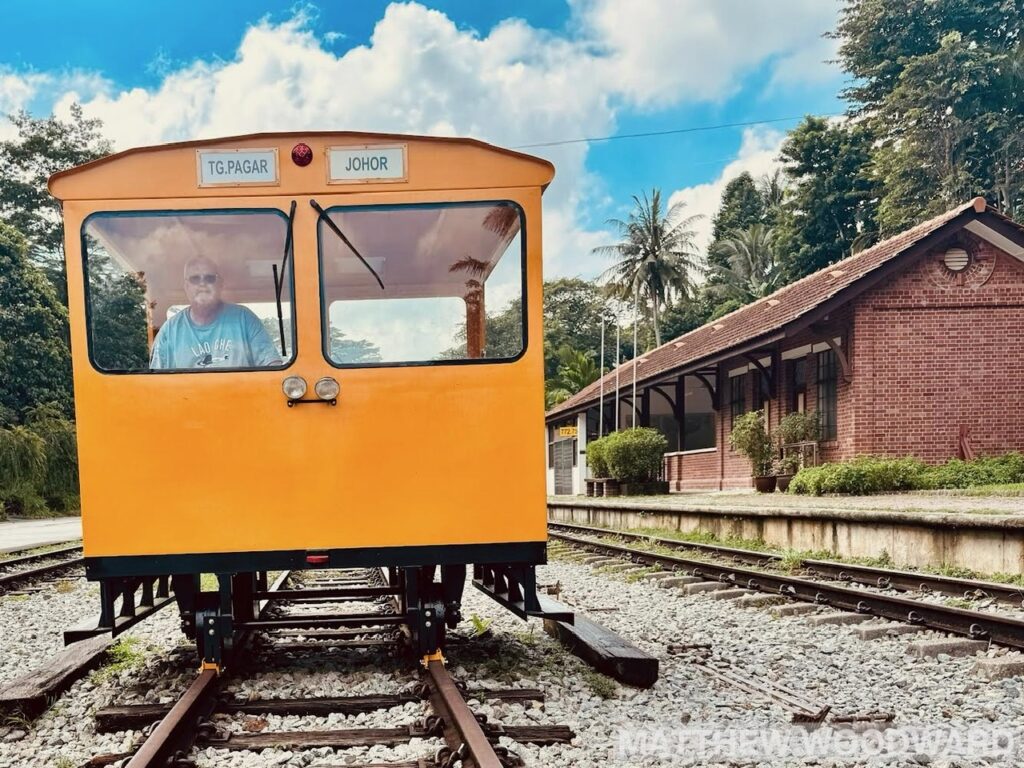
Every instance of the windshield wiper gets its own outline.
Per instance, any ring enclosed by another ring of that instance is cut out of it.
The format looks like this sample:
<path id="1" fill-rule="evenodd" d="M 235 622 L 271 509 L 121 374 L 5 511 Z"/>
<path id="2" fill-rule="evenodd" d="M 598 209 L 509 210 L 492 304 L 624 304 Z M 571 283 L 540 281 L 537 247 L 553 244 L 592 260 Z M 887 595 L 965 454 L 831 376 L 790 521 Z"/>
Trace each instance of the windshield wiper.
<path id="1" fill-rule="evenodd" d="M 324 221 L 328 226 L 345 244 L 359 259 L 374 277 L 382 290 L 386 289 L 379 275 L 346 236 L 332 219 L 328 216 L 323 208 L 312 198 L 309 203 L 318 213 L 318 219 Z"/>
<path id="2" fill-rule="evenodd" d="M 282 357 L 287 359 L 281 296 L 284 282 L 285 271 L 289 255 L 293 250 L 293 236 L 294 222 L 297 205 L 296 200 L 291 201 L 284 251 L 280 271 L 276 263 L 272 265 L 280 339 Z"/>

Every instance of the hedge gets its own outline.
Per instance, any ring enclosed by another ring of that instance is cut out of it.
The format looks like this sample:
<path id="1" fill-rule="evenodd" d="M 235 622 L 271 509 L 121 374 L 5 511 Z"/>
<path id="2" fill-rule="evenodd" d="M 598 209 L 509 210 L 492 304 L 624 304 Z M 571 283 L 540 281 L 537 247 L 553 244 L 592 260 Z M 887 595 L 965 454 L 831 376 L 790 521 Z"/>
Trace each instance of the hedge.
<path id="1" fill-rule="evenodd" d="M 970 461 L 954 459 L 937 466 L 930 466 L 912 457 L 896 459 L 866 456 L 843 462 L 831 463 L 800 470 L 791 481 L 788 492 L 809 495 L 836 494 L 866 494 L 914 490 L 959 489 L 985 485 L 1024 483 L 1024 455 L 1014 452 L 1000 456 L 981 458 Z"/>

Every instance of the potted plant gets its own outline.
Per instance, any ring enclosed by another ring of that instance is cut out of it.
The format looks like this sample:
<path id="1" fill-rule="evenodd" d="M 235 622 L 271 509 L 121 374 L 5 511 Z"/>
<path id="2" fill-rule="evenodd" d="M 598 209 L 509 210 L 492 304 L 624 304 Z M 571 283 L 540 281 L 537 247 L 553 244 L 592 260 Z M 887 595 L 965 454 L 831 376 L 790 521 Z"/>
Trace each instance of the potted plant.
<path id="1" fill-rule="evenodd" d="M 735 420 L 729 439 L 731 448 L 745 455 L 751 463 L 754 486 L 757 491 L 767 493 L 775 490 L 776 479 L 772 473 L 773 463 L 773 441 L 765 423 L 763 411 L 758 410 L 747 413 Z"/>
<path id="2" fill-rule="evenodd" d="M 801 467 L 801 455 L 792 453 L 784 456 L 777 460 L 775 465 L 776 471 L 776 488 L 781 492 L 786 492 L 792 479 Z"/>
<path id="3" fill-rule="evenodd" d="M 773 433 L 773 438 L 779 458 L 776 463 L 776 483 L 778 490 L 785 492 L 792 478 L 803 466 L 804 456 L 803 452 L 787 451 L 787 446 L 815 441 L 819 435 L 819 419 L 815 412 L 793 412 L 783 417 Z"/>

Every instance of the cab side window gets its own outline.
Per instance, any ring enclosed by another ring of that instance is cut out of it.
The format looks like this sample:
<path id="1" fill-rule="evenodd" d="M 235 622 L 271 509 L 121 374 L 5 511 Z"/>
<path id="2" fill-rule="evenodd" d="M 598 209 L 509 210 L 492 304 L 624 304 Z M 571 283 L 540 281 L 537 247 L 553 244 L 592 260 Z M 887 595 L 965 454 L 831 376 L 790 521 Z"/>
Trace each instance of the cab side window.
<path id="1" fill-rule="evenodd" d="M 86 281 L 88 347 L 93 365 L 102 372 L 125 373 L 274 369 L 286 366 L 295 355 L 291 258 L 282 271 L 287 218 L 279 211 L 178 211 L 174 212 L 126 212 L 94 214 L 83 224 L 83 253 Z"/>

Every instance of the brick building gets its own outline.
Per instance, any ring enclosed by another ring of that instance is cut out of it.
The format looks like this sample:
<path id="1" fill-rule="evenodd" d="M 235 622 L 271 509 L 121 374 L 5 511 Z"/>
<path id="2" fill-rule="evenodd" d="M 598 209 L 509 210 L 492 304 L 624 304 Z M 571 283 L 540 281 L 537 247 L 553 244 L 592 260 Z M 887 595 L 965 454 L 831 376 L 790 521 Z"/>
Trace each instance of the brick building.
<path id="1" fill-rule="evenodd" d="M 745 457 L 728 449 L 728 435 L 736 416 L 763 407 L 773 428 L 784 414 L 797 410 L 817 411 L 824 431 L 818 445 L 820 461 L 837 461 L 860 455 L 915 456 L 931 463 L 972 452 L 983 455 L 1024 449 L 1024 228 L 988 206 L 979 198 L 798 281 L 620 366 L 548 412 L 549 492 L 580 493 L 585 475 L 586 442 L 599 434 L 599 404 L 603 402 L 605 432 L 635 424 L 658 427 L 670 441 L 663 468 L 672 490 L 749 487 L 751 470 Z"/>

